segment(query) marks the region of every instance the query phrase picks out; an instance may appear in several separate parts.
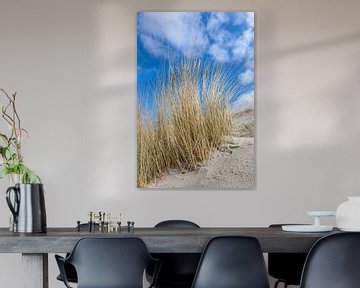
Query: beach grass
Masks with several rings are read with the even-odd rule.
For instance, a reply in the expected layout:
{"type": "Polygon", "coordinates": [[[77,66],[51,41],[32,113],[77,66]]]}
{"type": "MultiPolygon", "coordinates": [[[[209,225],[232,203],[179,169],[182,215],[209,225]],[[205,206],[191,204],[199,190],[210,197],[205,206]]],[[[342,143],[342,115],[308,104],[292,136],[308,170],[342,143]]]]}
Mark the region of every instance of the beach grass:
{"type": "Polygon", "coordinates": [[[232,126],[232,112],[230,104],[241,88],[237,80],[231,77],[229,69],[215,63],[194,58],[185,58],[174,62],[170,62],[157,79],[155,84],[154,106],[150,110],[139,102],[137,116],[137,186],[142,189],[171,169],[184,170],[194,169],[198,164],[206,160],[212,150],[220,145],[224,136],[230,133],[232,126]]]}

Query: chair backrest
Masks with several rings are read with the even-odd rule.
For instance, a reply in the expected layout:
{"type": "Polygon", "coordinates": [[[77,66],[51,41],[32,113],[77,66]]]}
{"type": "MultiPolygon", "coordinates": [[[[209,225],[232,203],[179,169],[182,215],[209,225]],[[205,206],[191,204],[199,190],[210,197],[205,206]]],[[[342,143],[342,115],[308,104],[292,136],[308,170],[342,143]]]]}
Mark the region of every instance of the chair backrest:
{"type": "Polygon", "coordinates": [[[186,220],[166,220],[156,224],[154,227],[157,228],[200,228],[200,226],[193,222],[186,220]]]}
{"type": "Polygon", "coordinates": [[[153,260],[149,253],[145,244],[140,238],[82,238],[77,243],[67,260],[70,263],[75,267],[78,278],[78,288],[88,288],[92,287],[111,288],[143,288],[143,274],[145,269],[153,260]]]}
{"type": "MultiPolygon", "coordinates": [[[[190,287],[193,281],[200,258],[201,254],[199,253],[159,253],[154,256],[162,260],[162,267],[158,276],[156,287],[190,287]]],[[[193,222],[186,220],[168,220],[157,223],[154,228],[168,228],[172,229],[181,228],[200,228],[200,226],[193,222]]],[[[147,274],[152,275],[152,271],[149,269],[147,274]]]]}
{"type": "MultiPolygon", "coordinates": [[[[289,285],[299,285],[300,283],[301,276],[304,265],[308,253],[268,253],[268,271],[269,275],[289,285]]],[[[270,224],[269,228],[281,228],[282,225],[295,225],[293,224],[270,224]]]]}
{"type": "Polygon", "coordinates": [[[256,238],[244,236],[221,236],[210,239],[202,255],[196,275],[192,287],[193,288],[268,288],[269,284],[265,264],[260,245],[256,238]]]}
{"type": "Polygon", "coordinates": [[[343,233],[333,234],[322,238],[317,242],[314,245],[310,251],[306,261],[301,281],[301,288],[356,288],[360,287],[360,232],[349,232],[347,233],[343,233]]]}

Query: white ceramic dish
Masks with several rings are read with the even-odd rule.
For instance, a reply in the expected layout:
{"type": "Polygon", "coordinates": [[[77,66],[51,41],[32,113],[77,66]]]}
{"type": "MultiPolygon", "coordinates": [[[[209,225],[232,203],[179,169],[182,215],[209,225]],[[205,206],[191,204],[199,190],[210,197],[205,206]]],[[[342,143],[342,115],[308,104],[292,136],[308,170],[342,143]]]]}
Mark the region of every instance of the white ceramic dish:
{"type": "Polygon", "coordinates": [[[309,211],[306,213],[310,216],[318,217],[331,216],[335,216],[336,214],[336,212],[334,211],[309,211]]]}
{"type": "Polygon", "coordinates": [[[305,232],[309,233],[322,232],[329,232],[333,230],[333,227],[331,226],[319,225],[321,226],[309,225],[283,225],[282,228],[283,231],[290,232],[305,232]]]}

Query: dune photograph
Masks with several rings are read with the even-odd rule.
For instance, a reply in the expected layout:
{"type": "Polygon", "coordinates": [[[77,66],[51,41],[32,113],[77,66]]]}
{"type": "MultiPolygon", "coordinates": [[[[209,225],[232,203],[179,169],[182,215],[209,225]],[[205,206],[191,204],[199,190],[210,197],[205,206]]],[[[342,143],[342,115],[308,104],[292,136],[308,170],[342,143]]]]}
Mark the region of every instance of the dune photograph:
{"type": "Polygon", "coordinates": [[[255,176],[254,137],[255,133],[254,90],[254,12],[138,12],[137,19],[137,188],[234,189],[253,189],[255,185],[255,176]]]}

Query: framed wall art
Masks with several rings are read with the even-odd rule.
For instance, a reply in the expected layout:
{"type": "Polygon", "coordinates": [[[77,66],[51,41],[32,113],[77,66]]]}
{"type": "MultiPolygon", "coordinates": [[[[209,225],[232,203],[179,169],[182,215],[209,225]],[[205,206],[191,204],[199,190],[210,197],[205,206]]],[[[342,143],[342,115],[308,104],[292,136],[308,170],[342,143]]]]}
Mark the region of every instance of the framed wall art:
{"type": "Polygon", "coordinates": [[[161,188],[248,189],[255,187],[254,133],[254,12],[138,12],[137,17],[137,181],[137,187],[142,188],[161,188]]]}

